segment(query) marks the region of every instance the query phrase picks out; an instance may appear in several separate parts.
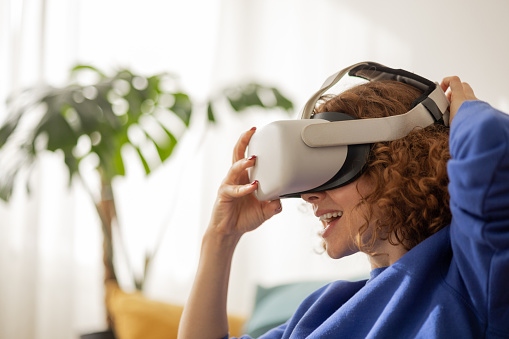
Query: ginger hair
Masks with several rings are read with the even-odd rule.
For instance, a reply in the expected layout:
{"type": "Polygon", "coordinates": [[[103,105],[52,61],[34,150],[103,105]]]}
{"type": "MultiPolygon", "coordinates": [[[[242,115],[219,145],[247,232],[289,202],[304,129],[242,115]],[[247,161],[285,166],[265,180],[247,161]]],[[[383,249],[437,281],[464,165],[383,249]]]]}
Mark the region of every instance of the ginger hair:
{"type": "MultiPolygon", "coordinates": [[[[362,175],[367,177],[373,188],[356,207],[367,206],[366,222],[360,229],[355,241],[360,250],[369,253],[377,239],[387,240],[394,245],[401,244],[409,250],[450,223],[451,219],[448,188],[447,162],[450,158],[449,149],[449,127],[436,123],[423,129],[416,129],[405,137],[394,141],[373,143],[362,175]],[[368,241],[362,237],[371,225],[368,241]]],[[[314,113],[329,112],[342,112],[361,119],[385,117],[402,114],[411,109],[413,101],[422,93],[416,88],[400,82],[390,81],[374,81],[354,87],[336,96],[322,97],[314,113]]]]}

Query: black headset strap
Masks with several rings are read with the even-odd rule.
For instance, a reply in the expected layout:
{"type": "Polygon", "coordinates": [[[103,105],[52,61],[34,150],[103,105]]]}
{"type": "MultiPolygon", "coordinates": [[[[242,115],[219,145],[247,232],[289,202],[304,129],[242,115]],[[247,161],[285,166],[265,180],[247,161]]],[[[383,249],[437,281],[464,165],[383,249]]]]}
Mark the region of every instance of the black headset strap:
{"type": "MultiPolygon", "coordinates": [[[[323,83],[321,87],[308,101],[304,107],[301,117],[301,119],[306,119],[310,118],[317,102],[324,93],[343,78],[346,74],[364,79],[369,81],[390,80],[406,83],[419,89],[423,92],[412,104],[413,107],[426,100],[431,93],[436,89],[437,84],[419,75],[400,69],[393,69],[378,63],[368,61],[358,63],[344,69],[332,75],[323,83]]],[[[439,117],[433,114],[439,121],[439,117]]]]}
{"type": "Polygon", "coordinates": [[[414,107],[425,100],[435,89],[437,85],[433,82],[423,77],[411,72],[401,69],[393,69],[374,62],[366,62],[349,69],[348,75],[358,77],[370,81],[391,80],[401,82],[417,88],[422,91],[422,94],[412,102],[412,107],[414,107]]]}

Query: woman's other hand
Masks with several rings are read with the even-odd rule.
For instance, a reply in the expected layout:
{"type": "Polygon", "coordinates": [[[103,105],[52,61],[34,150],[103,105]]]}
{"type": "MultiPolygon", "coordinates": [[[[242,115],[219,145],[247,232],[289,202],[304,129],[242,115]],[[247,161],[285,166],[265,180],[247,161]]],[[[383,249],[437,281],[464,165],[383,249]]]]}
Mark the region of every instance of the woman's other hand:
{"type": "Polygon", "coordinates": [[[281,211],[281,202],[279,199],[271,201],[258,201],[254,194],[259,182],[249,182],[248,173],[248,168],[253,167],[256,161],[256,157],[245,158],[245,151],[252,136],[255,132],[255,128],[252,129],[242,134],[235,146],[233,154],[233,163],[228,173],[222,183],[218,191],[218,195],[215,203],[209,228],[209,231],[213,231],[226,236],[232,235],[240,237],[244,233],[251,231],[259,227],[262,223],[281,211]]]}
{"type": "Polygon", "coordinates": [[[456,113],[463,102],[471,100],[478,100],[475,95],[473,90],[469,84],[461,81],[459,77],[455,76],[451,76],[443,79],[441,83],[441,89],[445,92],[450,103],[450,116],[449,123],[451,123],[456,113]],[[446,91],[450,88],[449,92],[446,91]]]}

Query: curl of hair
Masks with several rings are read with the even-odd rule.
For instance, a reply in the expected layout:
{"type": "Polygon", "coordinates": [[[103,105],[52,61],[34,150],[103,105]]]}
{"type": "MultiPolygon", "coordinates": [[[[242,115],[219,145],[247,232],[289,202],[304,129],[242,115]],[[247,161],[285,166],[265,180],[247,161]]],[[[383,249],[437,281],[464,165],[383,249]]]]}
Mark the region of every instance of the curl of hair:
{"type": "MultiPolygon", "coordinates": [[[[376,143],[372,145],[369,157],[363,173],[372,185],[372,189],[356,207],[367,206],[366,221],[355,238],[360,250],[370,252],[377,239],[388,240],[392,245],[401,244],[408,250],[415,246],[450,223],[451,217],[448,188],[447,162],[450,158],[448,141],[450,129],[440,124],[434,124],[423,129],[416,129],[406,137],[393,141],[376,143]],[[362,236],[371,226],[370,236],[367,240],[362,236]]],[[[354,87],[336,96],[322,98],[315,112],[343,112],[360,119],[384,117],[406,113],[412,106],[412,102],[421,94],[419,90],[403,83],[391,81],[374,81],[354,87]]]]}

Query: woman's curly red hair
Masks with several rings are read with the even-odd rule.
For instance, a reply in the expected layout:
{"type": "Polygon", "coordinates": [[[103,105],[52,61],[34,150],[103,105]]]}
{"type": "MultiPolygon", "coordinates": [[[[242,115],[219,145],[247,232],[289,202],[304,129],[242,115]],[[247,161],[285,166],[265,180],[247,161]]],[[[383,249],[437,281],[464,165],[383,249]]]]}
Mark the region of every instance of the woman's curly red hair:
{"type": "MultiPolygon", "coordinates": [[[[447,162],[450,157],[448,143],[449,129],[441,124],[435,124],[423,129],[414,130],[407,136],[398,140],[373,144],[363,175],[373,184],[373,190],[358,204],[367,206],[366,224],[361,228],[357,237],[357,244],[361,250],[369,253],[377,239],[388,240],[392,245],[401,244],[409,250],[450,223],[451,215],[449,204],[447,162]],[[368,229],[371,220],[370,239],[362,241],[363,235],[368,229]]],[[[314,112],[343,112],[360,119],[385,117],[406,113],[412,106],[412,102],[421,94],[419,90],[409,85],[393,81],[374,81],[354,87],[336,96],[322,98],[320,104],[314,112]]]]}

